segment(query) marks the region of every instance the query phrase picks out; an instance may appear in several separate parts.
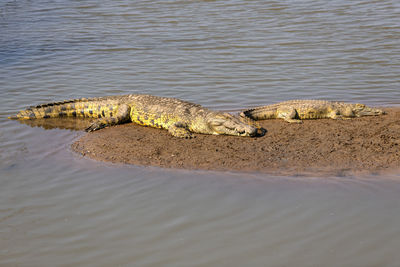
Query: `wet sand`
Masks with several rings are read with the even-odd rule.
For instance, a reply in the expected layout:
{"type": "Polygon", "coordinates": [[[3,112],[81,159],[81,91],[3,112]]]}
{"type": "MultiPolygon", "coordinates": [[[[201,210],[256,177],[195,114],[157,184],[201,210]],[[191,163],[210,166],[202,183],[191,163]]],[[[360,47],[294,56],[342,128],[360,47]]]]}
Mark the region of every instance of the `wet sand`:
{"type": "Polygon", "coordinates": [[[117,163],[175,168],[231,171],[250,172],[261,172],[280,175],[309,175],[313,176],[328,175],[341,176],[363,174],[379,174],[385,172],[396,171],[400,170],[400,108],[385,108],[388,114],[381,116],[357,118],[349,120],[307,120],[300,124],[289,124],[281,120],[268,120],[259,122],[260,126],[268,130],[264,136],[255,138],[228,136],[217,136],[196,134],[194,139],[181,139],[173,137],[165,130],[139,126],[131,123],[108,128],[86,134],[72,144],[72,149],[83,156],[96,160],[117,163]]]}

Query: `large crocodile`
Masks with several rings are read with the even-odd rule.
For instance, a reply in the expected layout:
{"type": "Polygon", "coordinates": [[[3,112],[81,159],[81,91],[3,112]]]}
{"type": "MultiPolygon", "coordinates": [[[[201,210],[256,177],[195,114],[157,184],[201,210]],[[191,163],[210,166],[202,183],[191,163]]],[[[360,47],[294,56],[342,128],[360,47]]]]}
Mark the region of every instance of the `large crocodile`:
{"type": "Polygon", "coordinates": [[[300,123],[305,119],[324,119],[322,118],[341,119],[352,118],[356,117],[385,114],[384,110],[368,107],[363,104],[353,104],[341,102],[334,102],[322,100],[291,100],[266,106],[258,107],[242,111],[240,114],[241,117],[246,117],[255,120],[275,119],[280,118],[290,123],[300,123]]]}
{"type": "Polygon", "coordinates": [[[110,96],[86,99],[86,98],[70,100],[39,105],[21,111],[15,116],[9,119],[31,119],[48,118],[71,117],[96,118],[96,120],[85,130],[89,132],[97,130],[105,127],[132,121],[140,125],[166,129],[174,136],[184,138],[189,138],[195,133],[219,135],[254,136],[257,134],[257,127],[248,123],[241,118],[236,117],[227,113],[213,111],[199,105],[173,98],[161,97],[146,95],[129,94],[131,95],[110,96]]]}

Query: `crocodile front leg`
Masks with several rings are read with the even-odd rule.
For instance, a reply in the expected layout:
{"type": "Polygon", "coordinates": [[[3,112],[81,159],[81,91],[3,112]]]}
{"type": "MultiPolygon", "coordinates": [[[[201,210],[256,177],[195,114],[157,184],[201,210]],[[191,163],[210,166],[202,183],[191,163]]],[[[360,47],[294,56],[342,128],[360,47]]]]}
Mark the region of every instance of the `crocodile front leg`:
{"type": "Polygon", "coordinates": [[[93,122],[89,127],[85,129],[88,132],[96,131],[97,130],[110,126],[123,123],[129,121],[130,117],[130,106],[123,104],[118,107],[118,111],[116,115],[117,116],[100,118],[93,122]]]}
{"type": "Polygon", "coordinates": [[[193,137],[192,133],[188,130],[188,128],[186,124],[179,122],[177,122],[168,127],[168,132],[172,135],[179,138],[191,138],[193,137]]]}

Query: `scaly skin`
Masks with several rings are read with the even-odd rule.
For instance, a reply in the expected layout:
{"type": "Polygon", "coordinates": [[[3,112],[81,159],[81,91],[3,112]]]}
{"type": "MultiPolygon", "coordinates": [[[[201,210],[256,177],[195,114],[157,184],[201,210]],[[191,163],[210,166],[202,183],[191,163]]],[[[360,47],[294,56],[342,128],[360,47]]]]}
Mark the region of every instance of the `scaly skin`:
{"type": "Polygon", "coordinates": [[[385,114],[385,112],[379,109],[368,107],[362,104],[352,104],[341,102],[334,102],[322,100],[292,100],[266,106],[258,107],[242,111],[240,114],[241,117],[246,117],[255,120],[276,119],[280,118],[290,123],[300,123],[305,119],[321,119],[325,118],[338,119],[344,119],[365,116],[378,115],[385,114]]]}
{"type": "Polygon", "coordinates": [[[10,117],[10,119],[18,119],[22,120],[29,119],[67,117],[98,118],[85,130],[89,132],[106,127],[127,122],[134,122],[140,125],[166,129],[174,136],[184,138],[190,138],[193,133],[220,135],[253,136],[257,135],[257,127],[251,125],[241,118],[235,117],[227,113],[212,111],[199,105],[173,98],[160,97],[148,95],[133,95],[112,96],[86,99],[86,98],[70,100],[40,105],[20,111],[15,117],[10,117]]]}

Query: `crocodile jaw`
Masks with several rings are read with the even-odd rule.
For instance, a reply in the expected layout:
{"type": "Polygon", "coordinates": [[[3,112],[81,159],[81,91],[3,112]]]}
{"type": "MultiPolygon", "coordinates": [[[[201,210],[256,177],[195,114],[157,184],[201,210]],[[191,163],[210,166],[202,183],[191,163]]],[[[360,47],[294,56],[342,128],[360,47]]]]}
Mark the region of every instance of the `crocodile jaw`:
{"type": "Polygon", "coordinates": [[[354,112],[357,117],[366,116],[374,116],[386,114],[383,110],[380,109],[367,107],[361,104],[356,104],[356,108],[355,108],[354,112]]]}

